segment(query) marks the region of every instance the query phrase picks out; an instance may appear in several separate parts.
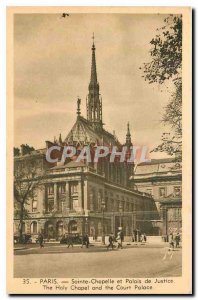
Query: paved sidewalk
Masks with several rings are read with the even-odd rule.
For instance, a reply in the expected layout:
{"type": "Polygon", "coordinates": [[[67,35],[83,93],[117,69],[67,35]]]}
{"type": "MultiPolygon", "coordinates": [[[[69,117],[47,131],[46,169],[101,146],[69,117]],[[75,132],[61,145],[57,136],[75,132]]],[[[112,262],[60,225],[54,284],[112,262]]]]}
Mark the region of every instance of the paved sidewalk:
{"type": "Polygon", "coordinates": [[[95,278],[104,277],[127,277],[131,278],[152,277],[181,276],[182,268],[182,249],[178,249],[172,252],[171,257],[166,247],[141,246],[125,247],[119,250],[117,249],[107,251],[106,247],[93,247],[80,249],[80,247],[68,248],[64,246],[51,246],[40,249],[32,249],[16,251],[16,255],[14,255],[14,277],[28,277],[32,278],[45,277],[80,278],[91,277],[95,278]]]}

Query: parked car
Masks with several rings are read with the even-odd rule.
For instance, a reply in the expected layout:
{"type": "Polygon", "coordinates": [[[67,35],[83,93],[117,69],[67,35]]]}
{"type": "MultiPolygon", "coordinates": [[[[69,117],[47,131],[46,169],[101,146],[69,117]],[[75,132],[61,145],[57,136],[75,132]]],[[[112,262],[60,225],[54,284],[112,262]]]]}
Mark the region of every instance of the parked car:
{"type": "MultiPolygon", "coordinates": [[[[81,236],[78,234],[71,234],[69,235],[73,238],[72,239],[73,244],[81,244],[82,242],[82,236],[81,236]]],[[[65,235],[61,238],[60,243],[63,244],[67,244],[68,240],[68,235],[65,235]]]]}

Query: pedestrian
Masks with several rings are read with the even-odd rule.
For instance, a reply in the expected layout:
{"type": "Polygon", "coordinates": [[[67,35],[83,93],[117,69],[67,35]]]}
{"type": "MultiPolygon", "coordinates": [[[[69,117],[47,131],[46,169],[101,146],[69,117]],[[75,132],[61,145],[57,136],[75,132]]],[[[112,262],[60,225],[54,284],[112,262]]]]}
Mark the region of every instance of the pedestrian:
{"type": "Polygon", "coordinates": [[[137,242],[138,241],[137,238],[137,230],[136,229],[132,232],[134,232],[134,241],[137,242]]]}
{"type": "Polygon", "coordinates": [[[176,248],[179,248],[180,239],[180,235],[178,232],[175,237],[175,240],[176,248]]]}
{"type": "Polygon", "coordinates": [[[82,243],[81,247],[82,249],[85,244],[86,248],[89,248],[89,238],[88,234],[83,234],[82,239],[82,243]]]}
{"type": "Polygon", "coordinates": [[[147,240],[147,237],[145,233],[143,235],[143,240],[146,244],[147,240]]]}
{"type": "Polygon", "coordinates": [[[122,250],[122,243],[121,236],[121,232],[119,231],[117,235],[116,240],[118,243],[117,249],[121,248],[122,250]]]}
{"type": "Polygon", "coordinates": [[[122,230],[120,232],[121,242],[121,246],[124,240],[124,234],[122,230]]]}
{"type": "Polygon", "coordinates": [[[109,236],[109,243],[107,247],[107,251],[111,246],[112,251],[114,246],[114,244],[113,246],[114,238],[113,234],[112,232],[109,236]]]}
{"type": "Polygon", "coordinates": [[[89,238],[88,234],[86,234],[85,239],[86,248],[90,247],[89,246],[89,238]]]}
{"type": "Polygon", "coordinates": [[[83,247],[86,243],[86,235],[84,233],[82,236],[82,243],[81,248],[83,248],[83,247]]]}
{"type": "Polygon", "coordinates": [[[170,249],[174,250],[174,240],[173,235],[171,232],[169,239],[169,241],[170,249]]]}
{"type": "Polygon", "coordinates": [[[73,243],[72,236],[70,233],[67,238],[67,247],[68,249],[71,245],[73,249],[73,243]]]}
{"type": "Polygon", "coordinates": [[[140,243],[143,243],[144,241],[144,237],[142,233],[140,236],[140,243]]]}
{"type": "Polygon", "coordinates": [[[42,233],[39,233],[38,240],[40,247],[40,248],[44,248],[43,241],[44,240],[43,237],[42,233]]]}
{"type": "Polygon", "coordinates": [[[135,234],[133,232],[132,237],[132,242],[135,242],[135,234]]]}

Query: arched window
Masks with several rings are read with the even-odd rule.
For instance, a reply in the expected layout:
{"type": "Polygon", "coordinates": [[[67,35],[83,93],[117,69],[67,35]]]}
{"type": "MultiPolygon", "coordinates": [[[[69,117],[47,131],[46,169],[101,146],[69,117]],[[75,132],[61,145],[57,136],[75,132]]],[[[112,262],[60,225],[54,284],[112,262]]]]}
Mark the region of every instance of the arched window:
{"type": "Polygon", "coordinates": [[[33,234],[37,234],[38,230],[37,229],[37,222],[35,221],[34,220],[31,224],[31,233],[33,234]]]}
{"type": "Polygon", "coordinates": [[[37,200],[33,199],[32,204],[32,212],[36,212],[37,210],[37,200]]]}
{"type": "Polygon", "coordinates": [[[77,222],[75,220],[71,220],[68,225],[68,229],[69,233],[73,233],[78,231],[77,222]]]}
{"type": "Polygon", "coordinates": [[[60,237],[63,235],[63,222],[62,221],[58,221],[56,226],[57,230],[57,236],[60,237]]]}
{"type": "MultiPolygon", "coordinates": [[[[25,222],[23,222],[22,225],[22,233],[25,233],[25,222]]],[[[21,227],[20,226],[21,226],[19,222],[19,226],[18,225],[19,231],[21,227]]]]}

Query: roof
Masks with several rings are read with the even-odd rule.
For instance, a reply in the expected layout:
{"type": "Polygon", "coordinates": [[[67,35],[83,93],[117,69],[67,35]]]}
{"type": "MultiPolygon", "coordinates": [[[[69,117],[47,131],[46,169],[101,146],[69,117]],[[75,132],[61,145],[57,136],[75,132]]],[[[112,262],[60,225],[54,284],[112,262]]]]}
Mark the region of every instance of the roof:
{"type": "Polygon", "coordinates": [[[155,175],[158,175],[162,173],[167,173],[171,172],[176,173],[181,173],[182,165],[182,163],[180,162],[176,162],[174,158],[170,158],[166,159],[154,159],[149,162],[146,162],[138,164],[135,171],[135,175],[142,175],[151,174],[155,173],[155,175]]]}
{"type": "Polygon", "coordinates": [[[72,161],[69,162],[63,165],[64,164],[60,164],[56,166],[51,168],[51,170],[61,169],[70,168],[83,167],[87,165],[82,161],[78,162],[72,160],[72,161]]]}
{"type": "Polygon", "coordinates": [[[138,165],[138,166],[149,165],[153,165],[158,164],[175,162],[175,158],[165,158],[163,159],[151,159],[151,160],[147,162],[143,162],[139,164],[138,165]]]}
{"type": "Polygon", "coordinates": [[[91,122],[79,115],[75,123],[67,136],[64,141],[66,143],[73,144],[77,143],[82,144],[93,144],[110,145],[121,145],[115,136],[109,132],[102,128],[99,130],[95,130],[91,122]]]}

